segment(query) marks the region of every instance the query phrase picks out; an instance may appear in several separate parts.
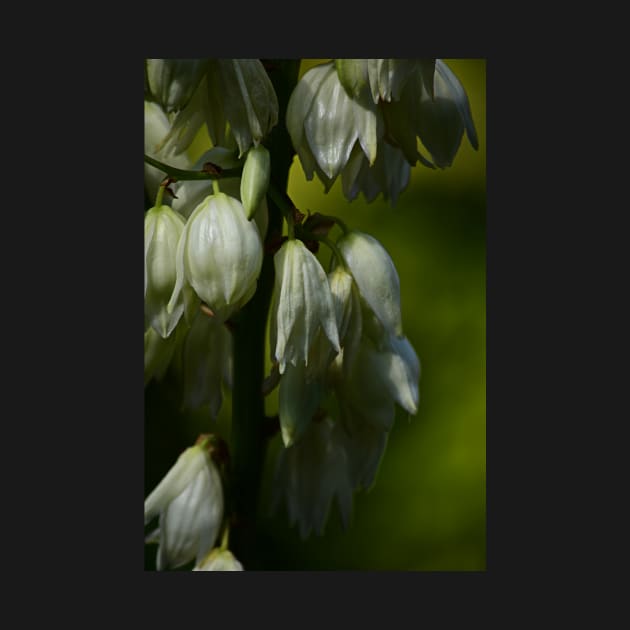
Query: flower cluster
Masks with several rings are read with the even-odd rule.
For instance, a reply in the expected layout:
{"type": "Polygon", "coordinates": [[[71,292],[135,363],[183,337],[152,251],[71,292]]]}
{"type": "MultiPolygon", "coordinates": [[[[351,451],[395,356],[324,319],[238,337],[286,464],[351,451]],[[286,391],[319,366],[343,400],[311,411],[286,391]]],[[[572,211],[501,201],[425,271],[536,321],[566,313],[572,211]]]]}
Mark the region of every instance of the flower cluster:
{"type": "MultiPolygon", "coordinates": [[[[195,173],[177,182],[152,165],[145,165],[145,192],[154,203],[144,218],[145,383],[162,378],[170,365],[177,365],[183,378],[182,409],[207,408],[215,421],[222,406],[224,390],[233,383],[232,326],[238,313],[255,295],[265,256],[273,257],[274,283],[268,321],[271,372],[261,387],[265,395],[278,386],[278,416],[283,447],[277,459],[271,506],[275,511],[284,501],[291,524],[297,524],[302,537],[323,532],[333,501],[337,504],[344,526],[351,521],[354,492],[372,487],[399,408],[412,416],[418,412],[420,361],[402,326],[400,278],[389,252],[374,236],[348,227],[334,217],[311,215],[307,220],[294,208],[284,207],[271,183],[272,156],[263,141],[277,123],[284,124],[308,180],[317,175],[328,191],[339,177],[346,198],[353,201],[361,192],[369,202],[381,194],[393,204],[409,183],[411,167],[420,162],[431,169],[451,166],[465,134],[475,149],[477,140],[466,92],[449,67],[440,59],[338,59],[313,67],[298,81],[288,101],[285,120],[279,120],[278,100],[266,70],[257,59],[148,59],[145,66],[145,154],[171,167],[195,173]],[[271,225],[287,220],[287,237],[278,231],[268,236],[270,191],[276,213],[271,225]],[[327,272],[319,261],[317,240],[334,252],[327,272]],[[192,157],[196,139],[206,133],[212,144],[200,157],[192,157]],[[335,241],[328,234],[337,223],[343,232],[335,241]]],[[[194,571],[241,571],[244,567],[227,547],[228,517],[224,514],[223,469],[217,463],[214,438],[202,436],[196,445],[187,449],[145,501],[145,525],[157,517],[160,524],[146,539],[158,543],[157,570],[181,567],[194,561],[194,571]]]]}
{"type": "Polygon", "coordinates": [[[337,266],[327,275],[315,256],[298,239],[288,239],[275,255],[276,278],[271,315],[270,344],[279,390],[279,418],[284,447],[278,459],[272,505],[274,509],[285,499],[290,522],[297,522],[303,538],[313,531],[322,533],[332,500],[335,496],[345,525],[349,522],[353,490],[368,489],[373,481],[394,421],[396,404],[413,416],[418,410],[420,366],[417,355],[403,332],[400,304],[400,282],[393,261],[383,246],[373,237],[358,231],[349,231],[336,242],[337,266]]]}
{"type": "Polygon", "coordinates": [[[311,180],[316,173],[328,191],[341,174],[343,194],[352,201],[361,191],[369,202],[380,193],[394,205],[400,193],[408,184],[411,167],[419,161],[430,168],[450,166],[460,146],[464,130],[475,150],[478,144],[467,96],[460,82],[447,65],[441,59],[338,59],[312,68],[304,74],[291,96],[288,106],[286,124],[307,179],[311,180]],[[417,145],[418,137],[429,153],[431,160],[422,155],[417,145]]]}
{"type": "MultiPolygon", "coordinates": [[[[232,364],[231,335],[224,323],[250,300],[255,291],[262,264],[262,242],[267,231],[268,212],[265,193],[269,182],[270,160],[266,147],[259,145],[250,147],[243,160],[239,160],[234,150],[219,146],[209,149],[193,163],[185,153],[167,159],[172,166],[200,171],[208,162],[222,169],[236,169],[243,167],[241,176],[221,179],[220,185],[210,179],[177,182],[159,190],[165,174],[147,164],[145,175],[146,194],[154,194],[161,202],[145,212],[145,385],[153,379],[160,380],[177,355],[182,359],[176,362],[183,379],[182,409],[193,409],[208,405],[212,419],[216,418],[222,405],[224,388],[232,385],[232,364]]],[[[164,141],[173,131],[172,116],[159,103],[146,101],[145,106],[145,150],[153,157],[165,159],[164,141]]],[[[149,64],[156,76],[151,83],[158,94],[176,94],[176,89],[155,89],[157,80],[167,83],[165,76],[174,78],[182,75],[163,70],[161,75],[149,64]]]]}

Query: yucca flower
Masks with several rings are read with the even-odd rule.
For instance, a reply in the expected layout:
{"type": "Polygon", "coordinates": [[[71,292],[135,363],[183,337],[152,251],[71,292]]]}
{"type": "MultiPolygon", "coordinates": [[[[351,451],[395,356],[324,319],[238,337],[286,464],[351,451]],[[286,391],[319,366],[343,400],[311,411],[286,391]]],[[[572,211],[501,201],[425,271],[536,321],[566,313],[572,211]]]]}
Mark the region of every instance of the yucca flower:
{"type": "Polygon", "coordinates": [[[205,73],[187,105],[177,115],[173,121],[173,128],[166,141],[166,145],[179,154],[187,149],[201,128],[205,125],[213,145],[226,147],[229,143],[228,134],[232,137],[238,148],[240,158],[253,146],[257,146],[278,122],[278,101],[272,83],[259,59],[208,59],[205,73]]]}
{"type": "Polygon", "coordinates": [[[392,259],[381,243],[371,235],[354,230],[344,236],[336,243],[358,287],[361,297],[379,319],[385,328],[396,335],[402,335],[402,321],[400,301],[400,283],[398,274],[392,259]]]}
{"type": "MultiPolygon", "coordinates": [[[[163,145],[165,139],[171,131],[171,124],[166,114],[158,103],[145,101],[144,106],[144,152],[148,155],[176,167],[185,169],[192,167],[186,154],[174,155],[166,150],[163,145]]],[[[151,201],[155,199],[160,183],[164,180],[165,174],[160,170],[150,165],[144,163],[144,178],[146,194],[151,201]]],[[[170,197],[165,196],[163,203],[167,205],[172,205],[170,197]]],[[[176,191],[180,183],[170,185],[176,191]]]]}
{"type": "Polygon", "coordinates": [[[352,487],[348,465],[348,460],[343,441],[330,417],[325,418],[310,424],[302,439],[294,445],[284,449],[280,452],[276,466],[271,510],[275,511],[282,501],[286,502],[290,525],[297,523],[302,539],[307,538],[313,530],[321,536],[334,498],[340,511],[343,524],[347,528],[352,512],[352,487]]]}
{"type": "Polygon", "coordinates": [[[150,325],[164,338],[169,336],[177,324],[184,311],[183,300],[180,299],[171,312],[167,311],[167,306],[176,283],[176,254],[179,240],[185,226],[185,219],[167,205],[150,208],[145,215],[144,224],[145,251],[144,258],[145,290],[144,294],[145,304],[145,315],[150,325]]]}
{"type": "Polygon", "coordinates": [[[333,61],[315,67],[306,72],[295,87],[287,106],[286,123],[293,145],[298,155],[307,179],[311,180],[315,172],[328,190],[346,167],[355,146],[364,154],[370,165],[376,160],[378,144],[384,133],[382,117],[369,95],[349,96],[339,78],[333,61]]]}
{"type": "Polygon", "coordinates": [[[478,148],[478,141],[467,95],[461,83],[445,62],[436,58],[432,81],[433,93],[427,88],[427,72],[420,66],[413,69],[402,90],[399,98],[381,106],[387,129],[388,140],[400,147],[409,163],[413,165],[420,159],[425,165],[428,161],[418,152],[417,145],[418,136],[429,153],[434,165],[440,168],[451,166],[460,146],[464,130],[474,150],[478,148]]]}
{"type": "Polygon", "coordinates": [[[271,309],[271,323],[270,330],[272,361],[278,361],[280,374],[284,373],[287,363],[296,366],[300,363],[308,366],[310,352],[318,333],[323,334],[336,353],[340,348],[334,307],[327,276],[316,257],[308,250],[302,241],[295,239],[288,239],[274,255],[275,277],[274,293],[271,309]]]}
{"type": "Polygon", "coordinates": [[[206,438],[196,445],[185,450],[155,489],[150,494],[145,501],[144,510],[145,525],[159,515],[159,527],[147,537],[147,541],[155,541],[159,543],[156,562],[157,570],[176,568],[194,560],[198,563],[207,555],[214,545],[222,522],[224,501],[220,475],[209,453],[208,441],[206,438]]]}
{"type": "Polygon", "coordinates": [[[243,206],[238,200],[223,193],[206,196],[193,212],[187,222],[179,242],[177,253],[177,281],[168,306],[169,310],[174,309],[185,285],[191,286],[195,293],[213,312],[218,321],[222,322],[239,309],[253,296],[261,269],[263,252],[261,237],[255,223],[248,221],[243,206]]]}
{"type": "Polygon", "coordinates": [[[193,571],[243,571],[243,565],[239,562],[231,551],[226,549],[215,548],[199,563],[193,568],[193,571]]]}
{"type": "Polygon", "coordinates": [[[168,113],[182,109],[190,100],[192,95],[199,84],[207,69],[207,59],[147,59],[145,67],[147,84],[150,94],[163,108],[168,113]]]}
{"type": "Polygon", "coordinates": [[[224,324],[200,311],[195,317],[183,343],[182,352],[183,382],[183,409],[196,409],[204,405],[209,405],[210,417],[216,419],[222,406],[223,398],[223,386],[232,387],[232,335],[224,324]]]}

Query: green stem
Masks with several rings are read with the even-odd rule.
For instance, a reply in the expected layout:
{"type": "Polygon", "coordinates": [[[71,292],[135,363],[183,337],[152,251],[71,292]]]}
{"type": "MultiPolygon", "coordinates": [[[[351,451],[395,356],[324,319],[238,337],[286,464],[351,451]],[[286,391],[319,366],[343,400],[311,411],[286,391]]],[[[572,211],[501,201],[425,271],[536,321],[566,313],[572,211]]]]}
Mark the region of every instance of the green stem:
{"type": "Polygon", "coordinates": [[[340,266],[342,266],[345,270],[349,270],[340,250],[331,240],[324,236],[314,235],[309,238],[322,242],[328,246],[332,251],[336,257],[340,266]]]}
{"type": "MultiPolygon", "coordinates": [[[[234,372],[232,397],[231,454],[231,496],[233,500],[234,526],[231,531],[231,549],[247,570],[260,569],[256,546],[256,526],[260,487],[266,451],[264,399],[262,393],[265,359],[265,340],[268,314],[274,282],[273,254],[265,254],[256,293],[240,312],[234,323],[233,340],[233,366],[234,372]]],[[[271,183],[276,190],[286,190],[293,153],[292,144],[284,123],[288,100],[297,81],[300,60],[273,60],[269,75],[277,95],[279,104],[279,122],[270,134],[267,145],[271,158],[271,183]]],[[[268,206],[269,212],[268,239],[273,240],[282,232],[283,210],[270,194],[268,206]]]]}
{"type": "Polygon", "coordinates": [[[158,188],[158,189],[155,201],[155,205],[154,207],[158,208],[162,205],[162,201],[164,192],[166,186],[163,182],[158,188]]]}
{"type": "Polygon", "coordinates": [[[216,180],[223,178],[238,177],[242,174],[242,168],[225,169],[218,173],[213,173],[206,171],[197,171],[181,169],[166,164],[144,153],[144,161],[148,164],[162,171],[175,180],[182,181],[205,180],[211,179],[216,180]]]}

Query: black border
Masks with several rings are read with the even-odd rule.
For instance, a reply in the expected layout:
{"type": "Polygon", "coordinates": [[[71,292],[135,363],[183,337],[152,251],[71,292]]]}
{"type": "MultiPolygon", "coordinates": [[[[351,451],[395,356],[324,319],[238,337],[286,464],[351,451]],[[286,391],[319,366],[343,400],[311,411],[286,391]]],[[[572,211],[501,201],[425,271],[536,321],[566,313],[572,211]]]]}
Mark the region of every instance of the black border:
{"type": "MultiPolygon", "coordinates": [[[[210,40],[205,56],[266,56],[305,57],[374,55],[375,40],[395,38],[388,56],[416,56],[416,47],[437,50],[425,40],[426,24],[414,23],[413,33],[378,34],[387,26],[377,18],[371,29],[345,28],[345,34],[359,40],[356,49],[348,44],[334,46],[311,22],[318,45],[283,44],[270,45],[271,36],[259,47],[236,27],[230,44],[212,46],[220,28],[209,20],[206,40],[185,33],[197,46],[173,44],[171,19],[168,33],[153,29],[155,44],[94,61],[99,85],[77,80],[76,107],[64,121],[85,132],[82,156],[71,153],[64,163],[78,165],[71,181],[66,180],[58,207],[65,213],[64,198],[69,194],[82,200],[68,221],[78,238],[72,238],[71,256],[64,256],[66,297],[74,307],[48,319],[59,324],[78,356],[70,367],[49,375],[59,390],[71,388],[66,407],[77,420],[69,434],[57,429],[73,446],[57,465],[66,471],[74,515],[64,515],[62,528],[78,552],[79,570],[101,574],[134,597],[142,591],[144,604],[182,601],[188,608],[177,611],[181,618],[196,603],[213,619],[219,606],[240,615],[244,607],[256,612],[274,607],[274,615],[284,615],[286,603],[309,602],[309,615],[321,607],[330,611],[340,602],[352,609],[350,619],[367,609],[373,621],[380,611],[389,620],[407,608],[414,611],[412,620],[422,621],[421,605],[441,601],[447,617],[456,608],[475,616],[484,601],[478,588],[519,589],[522,579],[532,580],[553,552],[544,545],[558,492],[547,477],[557,452],[540,452],[539,444],[546,434],[556,444],[551,416],[564,410],[546,406],[540,396],[550,393],[559,375],[557,365],[546,360],[555,336],[545,329],[548,316],[558,304],[558,277],[549,272],[562,245],[555,240],[566,222],[532,183],[549,158],[560,169],[556,156],[544,155],[544,139],[553,136],[555,121],[535,116],[532,106],[551,87],[553,78],[534,71],[534,65],[480,43],[476,35],[443,42],[438,57],[482,57],[487,59],[487,460],[487,572],[464,574],[327,572],[321,576],[305,573],[244,577],[238,586],[222,580],[183,583],[176,578],[144,574],[140,532],[129,524],[141,520],[143,429],[143,405],[139,355],[142,295],[140,249],[142,190],[136,186],[144,167],[139,156],[142,139],[142,58],[149,56],[193,56],[210,40]],[[137,97],[137,107],[127,106],[137,97]],[[129,304],[138,304],[136,315],[129,304]]],[[[57,420],[45,414],[46,422],[63,423],[64,414],[57,420]]],[[[465,23],[465,15],[451,17],[465,23]]]]}

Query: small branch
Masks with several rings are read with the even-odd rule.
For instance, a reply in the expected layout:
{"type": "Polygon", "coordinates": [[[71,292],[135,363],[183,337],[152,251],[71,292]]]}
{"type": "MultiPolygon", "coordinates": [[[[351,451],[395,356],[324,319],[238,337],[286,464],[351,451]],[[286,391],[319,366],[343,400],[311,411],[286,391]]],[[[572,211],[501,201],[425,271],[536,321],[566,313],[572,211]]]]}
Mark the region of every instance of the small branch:
{"type": "Polygon", "coordinates": [[[206,169],[201,171],[197,171],[181,169],[168,165],[144,153],[144,161],[148,164],[162,171],[174,180],[179,181],[206,180],[216,180],[224,178],[236,177],[240,177],[242,173],[242,168],[226,169],[222,170],[218,169],[206,169]]]}

